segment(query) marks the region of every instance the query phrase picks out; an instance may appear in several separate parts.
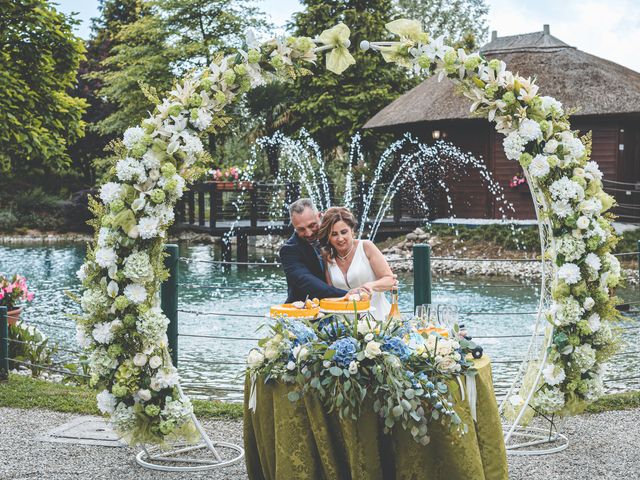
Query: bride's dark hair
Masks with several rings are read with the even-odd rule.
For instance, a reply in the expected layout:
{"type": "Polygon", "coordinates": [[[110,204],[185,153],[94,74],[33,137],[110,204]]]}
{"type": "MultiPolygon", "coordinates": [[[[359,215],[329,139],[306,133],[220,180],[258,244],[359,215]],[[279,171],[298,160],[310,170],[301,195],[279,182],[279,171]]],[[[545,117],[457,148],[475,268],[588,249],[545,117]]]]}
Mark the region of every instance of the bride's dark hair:
{"type": "Polygon", "coordinates": [[[318,237],[322,250],[322,254],[325,259],[334,259],[337,253],[335,249],[330,243],[329,238],[334,225],[340,221],[344,222],[355,232],[357,226],[357,222],[350,210],[344,207],[332,207],[324,212],[318,233],[318,237]]]}

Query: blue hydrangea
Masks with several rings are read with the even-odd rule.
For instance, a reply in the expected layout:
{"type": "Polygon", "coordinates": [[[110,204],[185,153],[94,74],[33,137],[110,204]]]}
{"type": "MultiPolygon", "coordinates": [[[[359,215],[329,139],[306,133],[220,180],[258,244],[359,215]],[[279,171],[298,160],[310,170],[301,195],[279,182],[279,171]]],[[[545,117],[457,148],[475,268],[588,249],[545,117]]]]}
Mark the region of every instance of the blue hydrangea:
{"type": "Polygon", "coordinates": [[[340,367],[347,368],[351,362],[355,360],[356,355],[357,341],[351,337],[345,337],[333,342],[329,347],[329,349],[334,350],[335,354],[332,360],[340,367]]]}
{"type": "Polygon", "coordinates": [[[293,346],[313,342],[317,340],[317,336],[315,332],[309,327],[303,323],[299,321],[293,320],[288,320],[283,322],[286,329],[292,334],[296,337],[292,342],[293,346]]]}
{"type": "Polygon", "coordinates": [[[346,327],[336,320],[336,318],[332,316],[329,316],[322,319],[318,322],[318,329],[325,335],[331,339],[336,339],[345,334],[346,332],[346,327]]]}
{"type": "Polygon", "coordinates": [[[403,361],[408,359],[411,353],[411,352],[407,345],[403,342],[401,338],[397,337],[387,337],[381,346],[381,349],[397,356],[403,361]]]}

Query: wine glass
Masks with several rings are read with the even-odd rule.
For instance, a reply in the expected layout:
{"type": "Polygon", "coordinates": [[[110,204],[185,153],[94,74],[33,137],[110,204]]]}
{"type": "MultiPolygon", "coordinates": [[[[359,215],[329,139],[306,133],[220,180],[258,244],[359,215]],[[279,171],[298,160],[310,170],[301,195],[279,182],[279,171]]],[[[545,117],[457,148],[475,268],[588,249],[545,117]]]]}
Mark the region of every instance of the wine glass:
{"type": "Polygon", "coordinates": [[[417,322],[419,326],[423,326],[427,317],[427,313],[428,305],[424,304],[425,305],[417,305],[415,308],[415,314],[416,322],[417,322]]]}
{"type": "Polygon", "coordinates": [[[458,319],[458,310],[457,306],[448,304],[442,304],[444,305],[439,305],[437,317],[438,317],[438,325],[450,332],[452,332],[456,323],[458,319]]]}

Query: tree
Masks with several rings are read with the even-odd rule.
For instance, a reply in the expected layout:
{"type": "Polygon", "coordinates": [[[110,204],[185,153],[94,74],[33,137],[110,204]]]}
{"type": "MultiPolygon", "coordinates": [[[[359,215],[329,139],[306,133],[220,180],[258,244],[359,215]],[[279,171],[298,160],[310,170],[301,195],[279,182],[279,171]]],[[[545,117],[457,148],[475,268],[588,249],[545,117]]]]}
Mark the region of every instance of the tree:
{"type": "MultiPolygon", "coordinates": [[[[384,61],[380,55],[373,52],[363,52],[357,48],[361,40],[383,40],[391,37],[385,29],[385,24],[390,21],[393,5],[391,0],[302,0],[305,10],[295,14],[292,25],[296,34],[312,37],[342,21],[351,29],[351,51],[356,59],[356,64],[351,66],[339,76],[321,68],[315,75],[297,79],[294,89],[299,99],[292,108],[295,120],[289,128],[305,127],[324,150],[332,151],[337,147],[346,145],[350,137],[364,125],[368,119],[400,95],[416,84],[417,79],[408,77],[404,71],[384,65],[384,61]]],[[[376,140],[375,134],[363,131],[363,141],[370,143],[376,140]]]]}
{"type": "Polygon", "coordinates": [[[83,99],[71,96],[68,92],[74,87],[79,64],[85,51],[82,41],[71,32],[76,20],[57,11],[46,0],[0,0],[0,60],[2,64],[0,71],[0,164],[3,173],[14,175],[29,173],[43,174],[62,172],[71,162],[66,148],[83,135],[84,123],[81,118],[87,104],[83,99]]]}
{"type": "Polygon", "coordinates": [[[403,17],[421,20],[424,30],[434,38],[444,34],[445,40],[449,44],[461,44],[466,47],[474,47],[478,43],[482,44],[487,35],[488,29],[486,14],[490,11],[484,0],[396,0],[399,15],[403,17]]]}
{"type": "Polygon", "coordinates": [[[99,94],[102,84],[98,74],[103,70],[102,62],[109,56],[109,51],[118,44],[115,38],[124,25],[130,24],[137,20],[144,11],[139,0],[100,0],[100,16],[92,19],[92,31],[90,39],[85,42],[86,50],[85,60],[80,63],[76,95],[87,100],[88,106],[83,118],[87,125],[85,136],[68,149],[73,162],[73,170],[82,180],[91,184],[95,182],[95,165],[98,159],[105,156],[104,148],[115,135],[100,134],[96,124],[114,112],[117,107],[104,96],[99,94]]]}

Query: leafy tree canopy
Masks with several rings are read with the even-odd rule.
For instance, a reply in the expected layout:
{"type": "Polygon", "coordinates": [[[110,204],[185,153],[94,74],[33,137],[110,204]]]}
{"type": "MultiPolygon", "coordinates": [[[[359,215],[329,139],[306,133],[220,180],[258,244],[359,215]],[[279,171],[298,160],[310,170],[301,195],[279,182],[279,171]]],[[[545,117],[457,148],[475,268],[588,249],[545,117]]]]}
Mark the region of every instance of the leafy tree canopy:
{"type": "Polygon", "coordinates": [[[71,96],[68,92],[75,84],[78,67],[85,50],[82,41],[71,32],[76,20],[59,12],[45,0],[0,0],[0,61],[3,65],[0,71],[0,164],[3,173],[14,175],[25,172],[38,173],[59,172],[68,167],[70,160],[67,147],[83,135],[84,123],[81,118],[87,105],[85,100],[71,96]]]}

